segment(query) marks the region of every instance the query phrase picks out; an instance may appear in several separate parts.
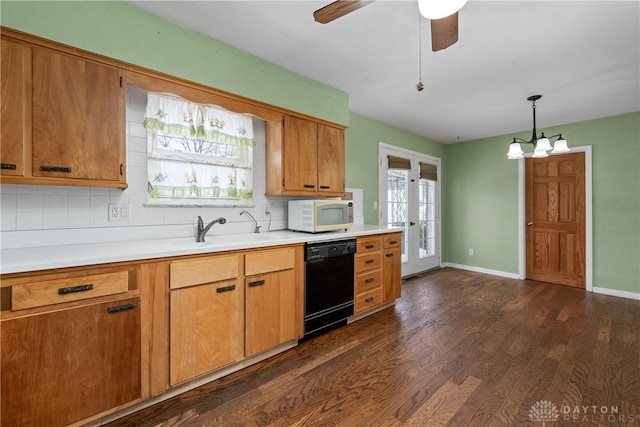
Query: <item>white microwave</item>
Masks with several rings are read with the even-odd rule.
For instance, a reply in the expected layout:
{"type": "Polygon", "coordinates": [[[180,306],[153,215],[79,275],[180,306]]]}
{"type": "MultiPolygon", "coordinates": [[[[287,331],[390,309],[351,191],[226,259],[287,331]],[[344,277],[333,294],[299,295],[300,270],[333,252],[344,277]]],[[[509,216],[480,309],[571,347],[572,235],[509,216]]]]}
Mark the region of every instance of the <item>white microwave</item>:
{"type": "Polygon", "coordinates": [[[347,229],[353,225],[353,202],[348,200],[330,200],[292,200],[288,202],[288,229],[296,231],[301,231],[314,233],[334,230],[347,229]]]}

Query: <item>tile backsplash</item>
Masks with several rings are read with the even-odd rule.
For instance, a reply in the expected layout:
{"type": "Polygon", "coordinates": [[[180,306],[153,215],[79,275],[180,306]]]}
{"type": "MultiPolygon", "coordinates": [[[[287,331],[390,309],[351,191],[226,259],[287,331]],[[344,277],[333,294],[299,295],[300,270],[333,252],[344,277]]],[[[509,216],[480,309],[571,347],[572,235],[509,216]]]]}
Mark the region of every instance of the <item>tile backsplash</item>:
{"type": "MultiPolygon", "coordinates": [[[[125,190],[97,188],[17,185],[0,185],[0,236],[2,249],[12,248],[126,240],[146,238],[166,238],[195,236],[195,226],[198,214],[206,221],[223,215],[228,221],[226,225],[214,228],[213,234],[233,234],[253,231],[252,221],[239,213],[246,208],[227,208],[145,207],[147,187],[146,166],[146,130],[143,126],[146,92],[130,86],[127,92],[126,140],[127,144],[127,179],[129,187],[125,190]],[[127,205],[128,220],[121,222],[108,222],[109,203],[127,205]]],[[[254,207],[246,209],[253,215],[266,232],[269,224],[268,210],[271,214],[271,230],[287,228],[287,197],[265,197],[264,122],[254,119],[256,146],[254,150],[254,207]]]]}

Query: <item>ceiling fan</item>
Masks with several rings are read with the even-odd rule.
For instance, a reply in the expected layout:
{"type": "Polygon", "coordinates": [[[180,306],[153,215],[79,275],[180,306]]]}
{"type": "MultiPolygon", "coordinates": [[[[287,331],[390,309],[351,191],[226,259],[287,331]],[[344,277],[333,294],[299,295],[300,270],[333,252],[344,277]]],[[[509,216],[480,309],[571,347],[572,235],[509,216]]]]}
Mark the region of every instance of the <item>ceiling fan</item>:
{"type": "MultiPolygon", "coordinates": [[[[430,19],[431,29],[432,51],[437,51],[445,49],[458,41],[458,10],[465,4],[467,0],[419,0],[420,13],[425,17],[430,19]]],[[[313,13],[315,21],[325,24],[341,17],[373,2],[375,0],[337,0],[317,10],[313,13]]]]}

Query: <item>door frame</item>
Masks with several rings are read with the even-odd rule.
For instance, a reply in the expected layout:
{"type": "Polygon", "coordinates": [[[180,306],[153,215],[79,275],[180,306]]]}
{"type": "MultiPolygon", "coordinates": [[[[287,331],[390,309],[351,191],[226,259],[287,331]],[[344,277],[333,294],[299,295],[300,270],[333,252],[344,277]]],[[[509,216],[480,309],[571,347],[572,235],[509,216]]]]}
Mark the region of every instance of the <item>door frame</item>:
{"type": "MultiPolygon", "coordinates": [[[[570,152],[574,153],[579,152],[585,152],[585,290],[593,292],[593,270],[592,219],[592,146],[571,147],[570,152]]],[[[518,186],[519,190],[518,201],[519,205],[518,210],[519,226],[518,230],[519,248],[519,258],[518,262],[519,278],[523,281],[526,277],[526,237],[525,200],[525,158],[531,157],[533,153],[526,153],[518,162],[518,186]]]]}
{"type": "MultiPolygon", "coordinates": [[[[392,151],[412,157],[415,156],[425,159],[436,165],[437,169],[436,194],[436,202],[437,206],[436,213],[436,239],[437,261],[437,267],[442,267],[442,217],[441,212],[442,208],[441,203],[442,162],[441,158],[411,150],[389,144],[383,142],[379,142],[378,147],[378,157],[379,161],[378,176],[378,224],[381,224],[383,217],[383,206],[386,210],[387,195],[382,192],[383,185],[386,189],[386,182],[387,178],[386,173],[387,168],[383,165],[383,160],[381,156],[381,149],[392,151]]],[[[411,275],[403,275],[403,277],[407,277],[411,275]]]]}

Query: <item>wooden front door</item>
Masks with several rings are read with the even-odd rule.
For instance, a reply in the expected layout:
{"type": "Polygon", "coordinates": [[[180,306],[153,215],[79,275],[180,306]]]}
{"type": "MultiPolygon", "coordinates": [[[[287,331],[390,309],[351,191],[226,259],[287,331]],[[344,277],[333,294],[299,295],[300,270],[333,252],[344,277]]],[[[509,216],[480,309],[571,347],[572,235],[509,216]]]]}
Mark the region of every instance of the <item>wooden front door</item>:
{"type": "Polygon", "coordinates": [[[537,159],[528,157],[525,161],[526,215],[526,277],[529,279],[584,288],[585,282],[585,153],[570,153],[537,159]]]}

